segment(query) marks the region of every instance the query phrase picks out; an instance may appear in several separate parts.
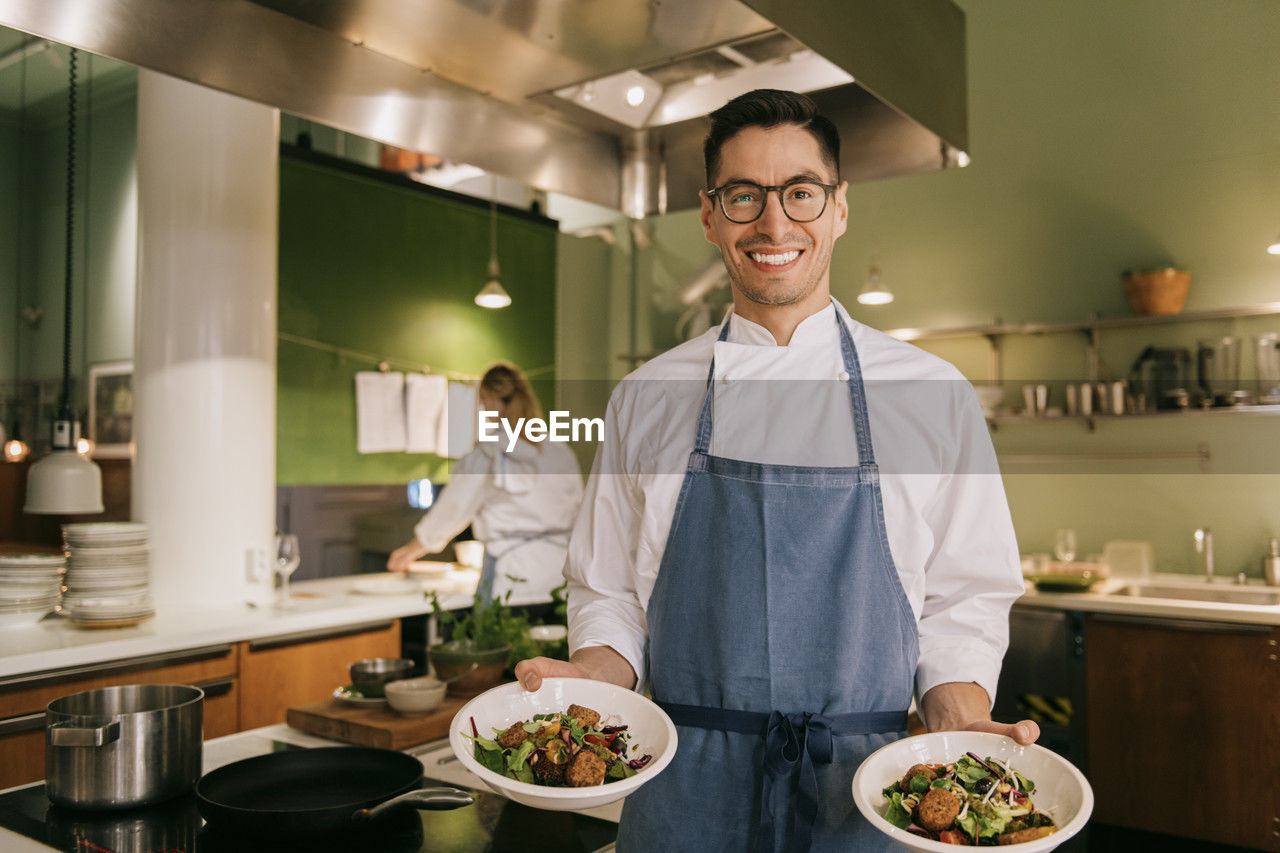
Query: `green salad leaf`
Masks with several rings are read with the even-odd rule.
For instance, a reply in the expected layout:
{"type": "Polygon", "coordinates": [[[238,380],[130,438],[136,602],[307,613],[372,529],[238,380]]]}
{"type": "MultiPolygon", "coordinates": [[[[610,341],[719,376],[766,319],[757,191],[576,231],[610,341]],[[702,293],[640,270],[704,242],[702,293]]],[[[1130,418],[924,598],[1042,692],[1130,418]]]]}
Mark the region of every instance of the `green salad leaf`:
{"type": "Polygon", "coordinates": [[[885,816],[887,820],[899,828],[905,829],[911,824],[912,820],[910,813],[902,806],[902,794],[898,792],[893,792],[890,796],[890,804],[887,812],[885,816]]]}

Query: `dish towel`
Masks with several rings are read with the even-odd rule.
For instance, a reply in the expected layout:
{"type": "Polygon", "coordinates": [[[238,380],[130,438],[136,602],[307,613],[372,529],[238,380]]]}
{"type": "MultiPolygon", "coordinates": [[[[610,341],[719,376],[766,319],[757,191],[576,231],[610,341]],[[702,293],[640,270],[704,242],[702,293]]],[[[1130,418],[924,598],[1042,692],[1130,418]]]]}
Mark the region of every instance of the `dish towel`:
{"type": "Polygon", "coordinates": [[[439,441],[437,453],[442,456],[455,459],[460,458],[473,449],[476,443],[478,404],[478,389],[474,383],[450,382],[448,388],[447,416],[444,420],[445,427],[439,441]]]}
{"type": "Polygon", "coordinates": [[[356,373],[357,451],[361,453],[403,452],[406,448],[404,386],[404,374],[396,372],[383,372],[365,371],[356,373]]]}
{"type": "Polygon", "coordinates": [[[411,373],[405,375],[406,449],[410,453],[438,453],[442,447],[440,439],[445,432],[449,381],[443,376],[411,373]]]}

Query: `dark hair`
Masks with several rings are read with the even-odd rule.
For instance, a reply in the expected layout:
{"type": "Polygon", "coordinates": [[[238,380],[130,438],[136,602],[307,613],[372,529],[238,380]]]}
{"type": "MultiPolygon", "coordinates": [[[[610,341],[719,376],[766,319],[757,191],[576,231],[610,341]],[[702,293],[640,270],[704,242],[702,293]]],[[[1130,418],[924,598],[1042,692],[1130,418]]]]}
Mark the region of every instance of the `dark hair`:
{"type": "Polygon", "coordinates": [[[720,152],[724,143],[744,128],[755,126],[770,128],[783,124],[796,124],[811,134],[818,143],[824,162],[832,168],[839,181],[839,163],[840,143],[838,131],[830,120],[818,113],[816,104],[806,95],[789,91],[770,89],[757,89],[735,98],[710,114],[712,125],[704,141],[704,155],[707,184],[712,185],[713,177],[719,166],[720,152]]]}

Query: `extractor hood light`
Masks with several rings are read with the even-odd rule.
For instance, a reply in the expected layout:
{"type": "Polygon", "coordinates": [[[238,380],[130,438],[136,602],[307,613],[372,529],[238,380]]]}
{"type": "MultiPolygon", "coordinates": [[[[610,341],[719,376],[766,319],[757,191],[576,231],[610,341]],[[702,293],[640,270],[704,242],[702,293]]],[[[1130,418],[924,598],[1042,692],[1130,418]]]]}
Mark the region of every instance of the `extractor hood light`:
{"type": "Polygon", "coordinates": [[[644,88],[638,85],[636,85],[627,89],[625,97],[629,106],[634,107],[638,107],[644,102],[646,95],[644,88]]]}
{"type": "Polygon", "coordinates": [[[956,157],[958,167],[962,168],[966,167],[970,164],[971,160],[966,151],[958,151],[956,157]]]}
{"type": "Polygon", "coordinates": [[[1278,237],[1267,247],[1267,251],[1271,254],[1276,255],[1280,255],[1280,236],[1276,236],[1278,237]]]}

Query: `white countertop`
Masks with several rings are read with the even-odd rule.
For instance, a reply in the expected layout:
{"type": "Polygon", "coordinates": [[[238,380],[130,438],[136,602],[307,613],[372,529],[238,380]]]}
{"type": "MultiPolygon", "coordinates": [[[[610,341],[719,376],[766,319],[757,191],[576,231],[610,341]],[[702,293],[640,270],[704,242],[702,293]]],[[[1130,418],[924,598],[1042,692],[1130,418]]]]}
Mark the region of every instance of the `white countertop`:
{"type": "MultiPolygon", "coordinates": [[[[69,619],[51,615],[35,625],[0,630],[0,678],[256,639],[336,628],[429,613],[432,601],[422,594],[371,595],[352,592],[354,583],[377,575],[358,575],[299,582],[291,585],[297,597],[293,609],[244,605],[205,610],[165,608],[161,602],[154,617],[132,628],[87,629],[74,626],[69,619]]],[[[439,595],[445,609],[465,608],[473,602],[473,593],[455,592],[439,595]]],[[[511,605],[545,603],[545,599],[525,600],[512,596],[511,605]]]]}
{"type": "MultiPolygon", "coordinates": [[[[1128,583],[1142,583],[1184,587],[1192,591],[1207,586],[1205,578],[1187,574],[1155,574],[1143,580],[1109,578],[1095,585],[1090,591],[1069,593],[1041,592],[1028,581],[1027,591],[1014,606],[1175,619],[1184,619],[1242,624],[1254,624],[1280,626],[1280,605],[1249,605],[1167,598],[1151,598],[1116,593],[1128,583]]],[[[1213,586],[1217,588],[1280,592],[1280,588],[1267,586],[1256,581],[1240,586],[1225,579],[1215,579],[1213,586]]]]}

